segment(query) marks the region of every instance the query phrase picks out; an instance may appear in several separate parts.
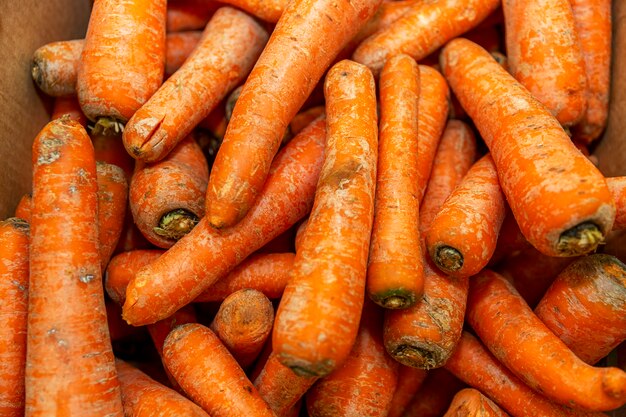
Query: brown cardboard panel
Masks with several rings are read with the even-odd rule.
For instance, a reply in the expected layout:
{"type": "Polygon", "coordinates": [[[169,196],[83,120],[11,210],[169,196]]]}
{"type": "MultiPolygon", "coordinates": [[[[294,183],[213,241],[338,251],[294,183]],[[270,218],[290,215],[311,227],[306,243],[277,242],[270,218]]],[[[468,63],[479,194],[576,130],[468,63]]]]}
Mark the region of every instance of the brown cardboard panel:
{"type": "Polygon", "coordinates": [[[0,219],[12,215],[21,195],[30,191],[31,173],[31,144],[38,131],[48,122],[49,116],[46,107],[51,104],[48,99],[39,95],[32,81],[30,73],[30,65],[32,54],[38,47],[46,43],[58,40],[65,40],[84,37],[88,21],[91,4],[91,0],[0,0],[0,204],[0,219]]]}

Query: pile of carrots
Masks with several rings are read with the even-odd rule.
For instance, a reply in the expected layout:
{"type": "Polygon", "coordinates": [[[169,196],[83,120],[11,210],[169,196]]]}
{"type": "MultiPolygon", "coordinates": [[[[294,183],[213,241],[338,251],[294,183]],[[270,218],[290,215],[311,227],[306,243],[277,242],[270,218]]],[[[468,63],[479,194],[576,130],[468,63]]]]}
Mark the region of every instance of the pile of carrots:
{"type": "Polygon", "coordinates": [[[13,216],[0,224],[0,416],[355,416],[509,416],[522,417],[601,416],[626,404],[626,372],[607,354],[626,347],[626,264],[603,248],[616,232],[626,229],[626,177],[605,178],[590,153],[606,128],[610,74],[611,0],[290,0],[95,0],[85,39],[47,43],[33,54],[32,78],[39,89],[54,98],[54,113],[32,143],[32,195],[24,195],[13,216]]]}

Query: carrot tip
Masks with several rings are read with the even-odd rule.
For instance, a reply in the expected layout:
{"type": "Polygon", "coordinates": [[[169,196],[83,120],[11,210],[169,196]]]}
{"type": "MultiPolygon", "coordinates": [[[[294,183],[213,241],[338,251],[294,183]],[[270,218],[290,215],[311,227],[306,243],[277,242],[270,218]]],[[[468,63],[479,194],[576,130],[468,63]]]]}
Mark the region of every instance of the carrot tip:
{"type": "Polygon", "coordinates": [[[96,122],[90,132],[94,135],[98,135],[111,136],[118,135],[123,132],[124,128],[124,124],[119,121],[109,117],[100,117],[96,122]]]}
{"type": "Polygon", "coordinates": [[[603,390],[611,397],[617,399],[622,399],[626,400],[626,374],[621,369],[613,368],[607,368],[603,376],[602,380],[603,390]]]}
{"type": "Polygon", "coordinates": [[[434,256],[434,261],[440,269],[446,272],[454,272],[460,270],[462,267],[464,262],[463,255],[459,251],[452,247],[448,246],[441,246],[437,248],[435,258],[434,256]]]}
{"type": "Polygon", "coordinates": [[[44,72],[41,67],[41,63],[35,60],[32,65],[31,72],[32,77],[35,82],[39,88],[43,90],[43,86],[44,82],[43,75],[44,72]]]}
{"type": "Polygon", "coordinates": [[[433,350],[411,345],[402,344],[396,347],[394,351],[391,354],[392,357],[404,365],[416,368],[430,370],[439,367],[443,365],[440,354],[433,350]]]}
{"type": "Polygon", "coordinates": [[[557,244],[557,251],[560,256],[575,256],[582,255],[596,249],[599,244],[603,241],[604,236],[596,224],[589,222],[584,222],[573,227],[562,233],[557,244]]]}
{"type": "Polygon", "coordinates": [[[154,232],[158,235],[164,238],[174,240],[178,240],[191,231],[196,226],[200,219],[194,214],[184,209],[177,209],[164,214],[161,218],[158,226],[153,228],[154,232]]]}

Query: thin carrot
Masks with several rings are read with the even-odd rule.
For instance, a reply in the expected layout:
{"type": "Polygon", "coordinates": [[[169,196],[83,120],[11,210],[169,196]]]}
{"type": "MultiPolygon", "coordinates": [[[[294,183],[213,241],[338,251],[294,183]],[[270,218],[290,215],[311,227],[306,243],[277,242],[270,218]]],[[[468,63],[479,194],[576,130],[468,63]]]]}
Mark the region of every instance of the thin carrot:
{"type": "Polygon", "coordinates": [[[529,386],[559,403],[595,411],[604,411],[617,408],[626,403],[626,373],[618,368],[593,368],[576,357],[574,353],[543,324],[508,281],[498,274],[488,270],[484,270],[473,278],[468,301],[467,320],[490,351],[505,365],[529,386]]]}
{"type": "Polygon", "coordinates": [[[326,155],[304,237],[295,260],[291,279],[286,288],[277,313],[273,336],[273,345],[280,361],[300,375],[324,376],[336,369],[349,354],[358,332],[358,325],[364,298],[368,252],[374,212],[374,196],[376,181],[377,133],[376,95],[373,76],[365,66],[345,60],[334,65],[325,79],[326,113],[328,117],[326,155]]]}
{"type": "Polygon", "coordinates": [[[24,415],[25,395],[24,377],[26,358],[27,321],[28,305],[29,257],[29,225],[25,220],[17,218],[10,218],[0,222],[0,316],[3,320],[3,324],[0,330],[0,415],[8,417],[16,417],[24,415]]]}
{"type": "Polygon", "coordinates": [[[622,230],[626,229],[626,176],[618,177],[606,178],[607,184],[608,186],[616,206],[616,215],[612,230],[622,230]]]}
{"type": "Polygon", "coordinates": [[[247,256],[281,233],[288,229],[310,211],[323,159],[325,136],[325,120],[318,120],[312,124],[286,146],[276,158],[262,196],[254,206],[249,216],[238,226],[225,231],[214,231],[204,217],[191,232],[180,240],[161,257],[140,271],[129,284],[126,294],[127,298],[124,308],[124,317],[130,324],[139,325],[154,322],[166,317],[190,302],[219,279],[223,277],[247,256]]]}
{"type": "Polygon", "coordinates": [[[98,161],[96,165],[98,190],[98,228],[99,242],[100,262],[102,270],[104,271],[116,247],[122,231],[127,203],[128,187],[124,171],[118,166],[98,161]]]}
{"type": "Polygon", "coordinates": [[[535,309],[536,316],[581,359],[590,364],[594,364],[607,355],[623,341],[626,340],[626,265],[612,255],[594,254],[577,260],[558,275],[535,309]]]}
{"type": "Polygon", "coordinates": [[[521,251],[531,247],[531,246],[520,230],[519,226],[507,203],[507,211],[502,224],[494,252],[490,260],[489,265],[492,266],[497,264],[508,256],[515,255],[521,251]]]}
{"type": "Polygon", "coordinates": [[[418,2],[388,27],[376,33],[361,43],[353,55],[354,60],[367,66],[376,74],[380,72],[386,60],[391,56],[404,53],[419,61],[443,45],[448,41],[466,32],[477,25],[496,9],[500,2],[496,0],[468,0],[464,1],[450,0],[432,2],[418,2]]]}
{"type": "Polygon", "coordinates": [[[292,134],[295,135],[301,131],[309,124],[320,116],[325,112],[325,106],[315,106],[299,113],[292,119],[289,125],[289,129],[292,134]]]}
{"type": "Polygon", "coordinates": [[[96,160],[120,167],[124,172],[129,184],[135,167],[135,160],[126,152],[121,139],[121,134],[105,134],[97,133],[90,135],[93,143],[96,160]]]}
{"type": "Polygon", "coordinates": [[[124,304],[126,296],[126,288],[129,282],[141,268],[149,264],[159,258],[165,252],[162,250],[136,250],[120,253],[112,258],[107,267],[105,275],[105,288],[107,293],[112,300],[121,305],[124,304]]]}
{"type": "Polygon", "coordinates": [[[204,29],[214,14],[223,4],[217,1],[201,0],[176,0],[174,1],[168,1],[167,8],[166,27],[167,33],[197,30],[204,29]]]}
{"type": "Polygon", "coordinates": [[[64,415],[99,416],[123,416],[121,398],[107,326],[98,247],[96,162],[90,139],[82,126],[67,117],[51,121],[36,137],[33,146],[33,200],[31,226],[29,301],[26,374],[26,416],[46,415],[52,410],[64,415]]]}
{"type": "Polygon", "coordinates": [[[404,411],[422,385],[427,375],[427,371],[403,365],[398,366],[398,375],[396,388],[390,403],[387,417],[401,417],[404,411]]]}
{"type": "Polygon", "coordinates": [[[443,368],[438,368],[429,372],[422,388],[414,395],[401,417],[441,417],[449,406],[455,394],[464,387],[464,384],[452,374],[443,368]]]}
{"type": "Polygon", "coordinates": [[[449,408],[444,417],[508,417],[508,415],[489,399],[476,390],[471,388],[467,388],[460,391],[456,394],[449,408]]]}
{"type": "Polygon", "coordinates": [[[240,221],[249,210],[259,195],[267,178],[271,162],[278,150],[287,127],[339,52],[375,12],[382,0],[357,0],[349,2],[338,2],[334,0],[294,0],[287,6],[268,43],[247,80],[236,105],[211,173],[207,196],[207,215],[209,223],[216,228],[230,227],[240,221]]]}
{"type": "Polygon", "coordinates": [[[201,40],[202,35],[202,31],[185,31],[187,32],[169,33],[166,37],[166,44],[165,75],[170,76],[176,72],[193,52],[201,40]]]}
{"type": "Polygon", "coordinates": [[[274,413],[259,395],[256,389],[248,379],[244,372],[217,337],[210,329],[198,324],[185,324],[174,329],[165,340],[164,349],[164,361],[166,366],[192,400],[213,417],[247,417],[252,416],[265,417],[273,417],[274,413]]]}
{"type": "Polygon", "coordinates": [[[140,340],[145,334],[145,328],[139,328],[131,326],[124,322],[121,316],[121,306],[117,304],[113,301],[105,298],[105,307],[107,315],[107,323],[110,337],[113,347],[114,354],[116,352],[116,344],[119,342],[125,342],[128,340],[133,343],[140,340]]]}
{"type": "Polygon", "coordinates": [[[20,200],[15,210],[15,217],[25,220],[27,223],[30,222],[31,217],[32,199],[32,195],[28,194],[24,194],[20,200]]]}
{"type": "Polygon", "coordinates": [[[153,163],[163,158],[182,140],[191,132],[193,128],[217,106],[227,93],[245,78],[259,55],[267,39],[267,32],[252,18],[245,13],[229,7],[223,7],[217,11],[205,29],[200,42],[179,70],[175,72],[133,116],[127,124],[123,134],[123,138],[126,149],[134,158],[153,163]]]}
{"type": "Polygon", "coordinates": [[[578,151],[560,125],[538,101],[520,84],[516,81],[482,48],[464,39],[456,39],[443,48],[441,63],[448,81],[459,100],[476,125],[491,152],[500,179],[500,183],[522,232],[532,245],[545,254],[551,256],[573,256],[593,251],[610,229],[614,221],[615,209],[604,177],[591,162],[578,151]]]}
{"type": "Polygon", "coordinates": [[[66,41],[54,42],[44,45],[36,50],[33,55],[31,73],[33,79],[39,88],[46,94],[54,97],[71,96],[76,94],[76,83],[78,67],[84,44],[83,40],[66,41]]]}
{"type": "Polygon", "coordinates": [[[80,107],[80,104],[75,96],[71,96],[67,97],[56,97],[54,101],[53,109],[51,117],[51,120],[59,118],[66,114],[70,116],[69,117],[78,122],[85,127],[87,126],[87,119],[80,107]]]}
{"type": "Polygon", "coordinates": [[[430,257],[440,270],[455,276],[470,276],[477,273],[486,266],[495,250],[498,234],[506,212],[505,199],[499,184],[497,172],[490,155],[487,155],[474,164],[462,181],[447,199],[434,219],[425,236],[430,257]]]}

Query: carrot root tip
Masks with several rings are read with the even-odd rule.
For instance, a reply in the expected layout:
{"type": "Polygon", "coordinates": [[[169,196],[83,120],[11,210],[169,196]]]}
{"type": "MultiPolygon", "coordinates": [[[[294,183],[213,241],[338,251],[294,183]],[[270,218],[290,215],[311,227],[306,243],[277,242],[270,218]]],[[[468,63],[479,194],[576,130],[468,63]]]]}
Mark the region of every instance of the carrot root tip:
{"type": "Polygon", "coordinates": [[[463,256],[459,251],[452,247],[448,246],[441,246],[437,248],[434,260],[439,268],[446,272],[455,272],[461,269],[463,265],[464,261],[463,256]]]}
{"type": "Polygon", "coordinates": [[[626,400],[626,374],[621,369],[613,368],[607,368],[603,376],[602,381],[603,389],[607,395],[613,398],[618,399],[626,400]]]}
{"type": "Polygon", "coordinates": [[[557,243],[557,250],[560,255],[565,257],[582,255],[596,249],[598,245],[602,242],[604,237],[598,226],[596,224],[589,222],[584,222],[569,229],[562,233],[557,243]]]}
{"type": "Polygon", "coordinates": [[[164,214],[161,218],[158,226],[153,228],[153,231],[158,235],[164,238],[174,240],[178,240],[191,231],[196,226],[200,219],[194,214],[184,209],[177,209],[164,214]]]}
{"type": "Polygon", "coordinates": [[[430,370],[443,365],[439,354],[431,349],[428,349],[412,345],[403,344],[396,347],[391,354],[392,357],[404,365],[416,368],[430,370]]]}
{"type": "Polygon", "coordinates": [[[124,128],[124,124],[116,119],[108,117],[100,117],[91,129],[91,134],[96,135],[113,136],[118,135],[123,132],[124,128]]]}

